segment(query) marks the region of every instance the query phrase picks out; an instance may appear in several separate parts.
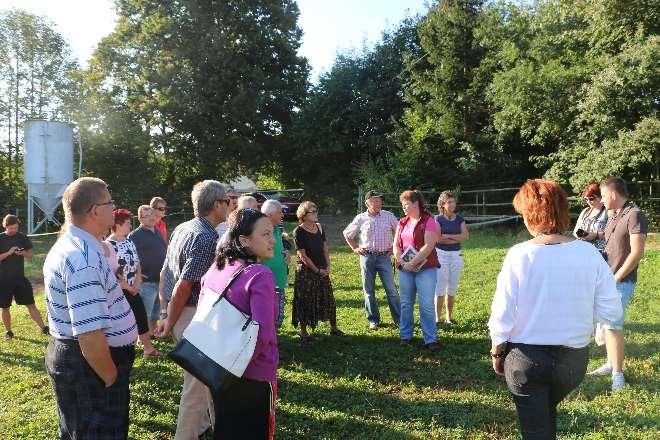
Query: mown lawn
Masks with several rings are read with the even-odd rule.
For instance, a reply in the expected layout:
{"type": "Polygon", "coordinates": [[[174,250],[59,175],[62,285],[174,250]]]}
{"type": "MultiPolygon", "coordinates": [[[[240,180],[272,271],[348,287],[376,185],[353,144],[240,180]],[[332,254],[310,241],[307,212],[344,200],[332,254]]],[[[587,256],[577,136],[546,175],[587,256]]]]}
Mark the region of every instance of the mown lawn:
{"type": "MultiPolygon", "coordinates": [[[[466,267],[459,289],[456,314],[457,325],[440,330],[441,351],[434,354],[422,353],[419,329],[413,346],[399,347],[397,330],[390,325],[373,332],[368,331],[364,314],[359,271],[355,256],[342,247],[332,248],[333,275],[340,327],[349,335],[342,338],[328,336],[328,325],[320,325],[312,345],[301,347],[298,343],[295,329],[288,323],[280,334],[281,365],[279,370],[278,439],[517,439],[516,414],[504,383],[491,371],[486,323],[497,274],[508,245],[526,239],[526,235],[492,231],[473,235],[465,250],[466,267]]],[[[660,308],[660,239],[651,238],[640,272],[640,280],[628,314],[626,331],[627,377],[630,384],[625,391],[612,396],[607,378],[587,380],[560,406],[559,437],[565,439],[660,439],[660,385],[660,323],[658,319],[660,308]]],[[[24,308],[13,306],[15,340],[8,342],[0,340],[0,439],[51,439],[57,435],[54,396],[44,369],[44,352],[48,337],[39,334],[24,308]]],[[[173,439],[182,375],[180,369],[168,360],[144,360],[139,356],[132,374],[131,439],[173,439]]],[[[38,281],[42,260],[51,240],[34,240],[38,254],[28,269],[29,276],[38,281]]],[[[599,366],[604,360],[604,349],[592,346],[589,368],[599,366]]],[[[381,291],[379,296],[384,322],[389,323],[389,313],[381,291]]],[[[39,284],[37,302],[43,310],[43,289],[39,284]]],[[[159,349],[166,350],[171,346],[168,342],[159,342],[159,349]]]]}

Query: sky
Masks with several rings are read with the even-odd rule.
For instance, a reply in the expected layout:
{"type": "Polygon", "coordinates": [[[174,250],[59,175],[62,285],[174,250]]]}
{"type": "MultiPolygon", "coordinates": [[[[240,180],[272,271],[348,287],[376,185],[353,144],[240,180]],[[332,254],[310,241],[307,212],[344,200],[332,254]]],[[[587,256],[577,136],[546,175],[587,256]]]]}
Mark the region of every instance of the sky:
{"type": "MultiPolygon", "coordinates": [[[[322,72],[329,70],[337,53],[353,49],[361,49],[364,43],[371,45],[380,39],[382,31],[396,25],[401,19],[428,11],[428,0],[298,0],[300,11],[299,25],[304,32],[300,53],[307,57],[312,67],[312,80],[317,79],[322,72]]],[[[0,0],[0,10],[14,8],[22,8],[32,13],[46,17],[55,23],[57,29],[68,42],[81,64],[85,66],[98,42],[114,29],[116,18],[112,0],[0,0]]]]}

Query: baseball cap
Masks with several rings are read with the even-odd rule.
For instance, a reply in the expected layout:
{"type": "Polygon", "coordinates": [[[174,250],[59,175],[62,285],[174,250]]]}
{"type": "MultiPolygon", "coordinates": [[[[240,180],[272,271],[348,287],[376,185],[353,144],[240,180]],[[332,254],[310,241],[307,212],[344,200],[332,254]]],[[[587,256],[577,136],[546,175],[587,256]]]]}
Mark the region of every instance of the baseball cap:
{"type": "Polygon", "coordinates": [[[383,196],[383,194],[374,190],[370,190],[365,194],[365,198],[364,200],[366,201],[371,198],[374,197],[378,197],[382,198],[383,196]]]}

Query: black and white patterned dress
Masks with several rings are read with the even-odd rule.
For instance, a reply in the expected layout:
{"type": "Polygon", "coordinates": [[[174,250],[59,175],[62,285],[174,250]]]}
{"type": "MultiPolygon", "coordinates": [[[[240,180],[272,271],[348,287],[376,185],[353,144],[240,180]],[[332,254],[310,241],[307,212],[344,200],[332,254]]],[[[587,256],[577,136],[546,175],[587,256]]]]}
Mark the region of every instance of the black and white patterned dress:
{"type": "Polygon", "coordinates": [[[119,266],[124,268],[122,274],[129,285],[133,286],[136,281],[137,273],[140,261],[138,255],[135,245],[130,239],[125,239],[121,241],[116,240],[112,235],[105,241],[112,246],[117,256],[119,266]]]}

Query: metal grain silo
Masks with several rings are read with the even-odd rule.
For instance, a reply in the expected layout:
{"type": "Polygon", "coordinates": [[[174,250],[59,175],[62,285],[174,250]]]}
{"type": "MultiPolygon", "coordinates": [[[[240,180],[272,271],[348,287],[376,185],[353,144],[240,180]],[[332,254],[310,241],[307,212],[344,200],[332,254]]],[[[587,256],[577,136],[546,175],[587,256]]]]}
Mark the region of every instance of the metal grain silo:
{"type": "Polygon", "coordinates": [[[24,177],[28,192],[28,233],[32,233],[48,220],[60,226],[60,224],[54,216],[54,212],[61,202],[62,195],[66,187],[73,179],[73,128],[69,123],[39,120],[25,121],[24,130],[24,177]],[[34,210],[35,205],[45,214],[43,220],[35,225],[34,210]]]}

